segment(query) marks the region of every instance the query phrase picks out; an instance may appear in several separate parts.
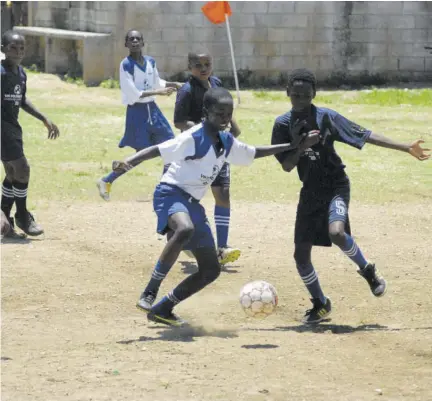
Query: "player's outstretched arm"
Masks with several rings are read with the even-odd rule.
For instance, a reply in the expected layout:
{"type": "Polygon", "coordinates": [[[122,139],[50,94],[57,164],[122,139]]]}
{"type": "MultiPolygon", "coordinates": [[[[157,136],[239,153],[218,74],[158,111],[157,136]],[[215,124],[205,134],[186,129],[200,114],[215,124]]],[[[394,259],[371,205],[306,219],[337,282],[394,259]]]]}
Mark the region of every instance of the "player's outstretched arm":
{"type": "Polygon", "coordinates": [[[290,143],[274,145],[257,147],[256,148],[255,158],[259,158],[274,155],[280,153],[298,149],[295,153],[302,152],[307,148],[311,146],[319,141],[319,131],[312,131],[307,134],[299,135],[290,143]]]}
{"type": "Polygon", "coordinates": [[[300,143],[297,148],[295,152],[290,152],[285,158],[281,164],[284,171],[289,172],[295,168],[298,163],[301,156],[305,150],[319,142],[321,138],[320,135],[320,131],[314,130],[306,134],[304,134],[299,137],[300,143]]]}
{"type": "Polygon", "coordinates": [[[405,144],[394,141],[391,139],[379,134],[372,133],[366,141],[367,142],[377,146],[383,147],[408,153],[417,159],[421,161],[426,160],[430,158],[430,149],[423,148],[419,145],[425,142],[422,140],[417,140],[409,144],[405,144]]]}
{"type": "Polygon", "coordinates": [[[170,87],[175,89],[178,90],[184,85],[184,83],[178,82],[168,82],[167,80],[166,85],[166,87],[170,87]]]}
{"type": "Polygon", "coordinates": [[[22,104],[21,103],[21,108],[29,114],[41,121],[43,122],[48,131],[48,138],[51,139],[55,139],[60,135],[58,127],[53,123],[44,115],[36,109],[36,108],[28,98],[26,97],[22,104]]]}
{"type": "Polygon", "coordinates": [[[161,154],[158,146],[153,146],[142,150],[127,158],[123,161],[113,161],[112,166],[113,171],[119,173],[123,173],[129,170],[135,166],[146,160],[149,160],[161,156],[161,154]]]}

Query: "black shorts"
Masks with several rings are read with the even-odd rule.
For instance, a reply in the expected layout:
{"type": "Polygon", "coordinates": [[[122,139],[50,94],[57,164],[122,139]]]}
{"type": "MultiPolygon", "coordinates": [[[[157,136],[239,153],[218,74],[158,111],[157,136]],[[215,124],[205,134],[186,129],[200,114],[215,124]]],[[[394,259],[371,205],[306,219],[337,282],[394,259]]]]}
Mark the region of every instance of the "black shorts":
{"type": "Polygon", "coordinates": [[[311,243],[316,246],[333,246],[329,234],[329,223],[336,221],[343,221],[345,224],[345,230],[349,235],[351,232],[348,211],[350,196],[350,187],[348,182],[347,184],[333,189],[323,189],[316,191],[301,189],[300,196],[296,217],[294,241],[296,244],[301,243],[311,243]]]}
{"type": "Polygon", "coordinates": [[[211,185],[213,187],[229,187],[230,185],[230,168],[229,163],[224,163],[218,175],[211,185]]]}
{"type": "Polygon", "coordinates": [[[16,160],[24,156],[23,145],[22,132],[21,128],[16,127],[6,122],[2,121],[1,128],[1,160],[6,162],[16,160]]]}

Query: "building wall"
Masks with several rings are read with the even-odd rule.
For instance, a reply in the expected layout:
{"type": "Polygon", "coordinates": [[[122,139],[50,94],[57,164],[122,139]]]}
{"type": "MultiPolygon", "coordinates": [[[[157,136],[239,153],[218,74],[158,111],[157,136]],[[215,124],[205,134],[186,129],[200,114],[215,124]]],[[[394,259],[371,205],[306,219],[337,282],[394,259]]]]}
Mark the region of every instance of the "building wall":
{"type": "MultiPolygon", "coordinates": [[[[432,46],[432,2],[362,2],[231,2],[232,14],[230,22],[237,64],[241,79],[255,84],[264,78],[269,82],[278,83],[286,77],[286,73],[295,68],[306,67],[313,69],[321,80],[335,78],[355,79],[378,75],[385,79],[432,80],[432,55],[423,46],[432,46]]],[[[124,46],[124,34],[130,28],[137,28],[144,33],[146,44],[145,53],[155,57],[161,73],[170,76],[187,70],[187,51],[205,48],[214,56],[215,73],[222,76],[232,76],[232,68],[225,24],[213,25],[205,18],[200,9],[205,2],[94,2],[29,2],[29,25],[42,26],[114,34],[113,46],[112,75],[117,76],[118,63],[126,54],[124,46]]]]}

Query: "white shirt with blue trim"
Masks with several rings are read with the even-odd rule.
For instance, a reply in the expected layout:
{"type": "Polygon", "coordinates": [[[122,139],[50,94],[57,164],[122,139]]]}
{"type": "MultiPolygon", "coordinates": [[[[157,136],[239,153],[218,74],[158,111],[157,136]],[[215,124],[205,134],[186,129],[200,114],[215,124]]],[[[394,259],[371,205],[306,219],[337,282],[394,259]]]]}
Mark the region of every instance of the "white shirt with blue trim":
{"type": "Polygon", "coordinates": [[[225,162],[246,166],[250,165],[254,161],[256,151],[255,147],[243,143],[234,138],[232,134],[228,132],[220,132],[219,135],[223,144],[223,148],[219,153],[215,148],[210,137],[204,131],[203,124],[199,124],[180,134],[175,138],[162,143],[158,147],[163,160],[164,164],[171,164],[166,173],[161,177],[161,183],[165,183],[177,186],[198,200],[203,198],[211,184],[216,178],[225,162]]]}
{"type": "Polygon", "coordinates": [[[128,55],[120,64],[120,70],[119,72],[120,84],[122,95],[122,103],[126,105],[132,105],[135,103],[147,103],[155,101],[155,97],[151,96],[140,98],[142,91],[149,90],[154,90],[166,87],[166,81],[160,78],[155,61],[151,56],[143,56],[144,61],[144,65],[140,65],[132,58],[128,55]]]}

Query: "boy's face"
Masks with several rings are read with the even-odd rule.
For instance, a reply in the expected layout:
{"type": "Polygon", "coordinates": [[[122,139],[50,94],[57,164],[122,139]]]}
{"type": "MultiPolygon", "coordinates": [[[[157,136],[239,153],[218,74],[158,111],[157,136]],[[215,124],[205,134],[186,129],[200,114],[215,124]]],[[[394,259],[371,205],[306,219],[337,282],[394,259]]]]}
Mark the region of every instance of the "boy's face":
{"type": "Polygon", "coordinates": [[[291,87],[289,87],[288,92],[292,105],[293,110],[298,112],[303,111],[309,108],[315,95],[314,92],[313,87],[310,83],[302,81],[294,81],[291,87]]]}
{"type": "Polygon", "coordinates": [[[3,53],[5,54],[5,58],[10,61],[15,65],[19,65],[24,57],[25,53],[25,41],[22,36],[17,34],[18,35],[13,35],[12,39],[8,45],[3,47],[3,53]]]}
{"type": "Polygon", "coordinates": [[[131,52],[140,52],[142,48],[144,45],[144,43],[142,35],[139,31],[132,31],[128,33],[127,39],[125,45],[130,51],[131,52]]]}
{"type": "Polygon", "coordinates": [[[208,80],[208,79],[212,73],[212,58],[208,55],[200,55],[196,58],[190,60],[189,64],[189,68],[191,72],[192,76],[203,81],[208,80]]]}
{"type": "Polygon", "coordinates": [[[213,127],[219,131],[225,130],[228,126],[232,118],[233,110],[233,100],[229,98],[225,98],[220,100],[219,102],[211,106],[208,111],[207,116],[207,120],[213,127]]]}

